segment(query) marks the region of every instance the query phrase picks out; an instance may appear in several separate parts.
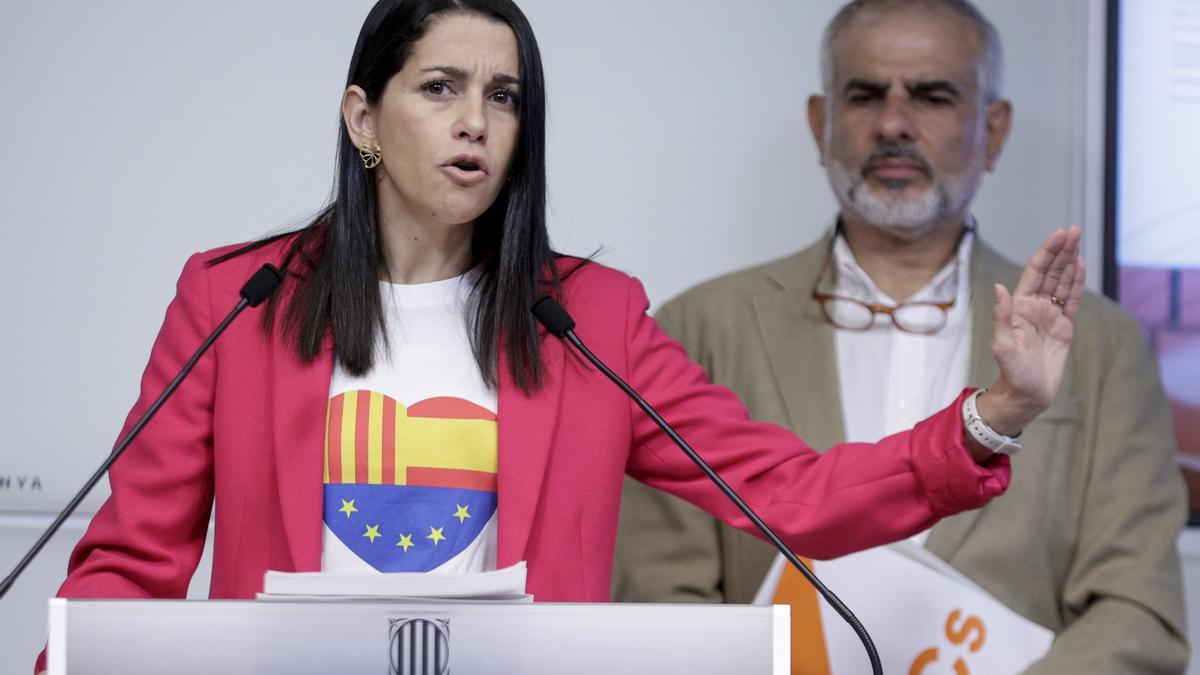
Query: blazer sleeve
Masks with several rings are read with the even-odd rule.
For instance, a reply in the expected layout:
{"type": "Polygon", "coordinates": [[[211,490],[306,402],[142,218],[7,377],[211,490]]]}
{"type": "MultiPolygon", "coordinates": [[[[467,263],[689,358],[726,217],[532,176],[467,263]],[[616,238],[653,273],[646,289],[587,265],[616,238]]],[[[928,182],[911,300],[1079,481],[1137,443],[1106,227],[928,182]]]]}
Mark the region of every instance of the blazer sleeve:
{"type": "MultiPolygon", "coordinates": [[[[211,349],[138,437],[112,466],[109,475],[111,494],[95,515],[70,557],[67,578],[58,591],[59,598],[183,598],[202,554],[213,500],[212,422],[216,353],[211,349]]],[[[141,381],[140,394],[119,435],[123,437],[172,380],[215,326],[210,300],[208,274],[204,259],[197,253],[186,264],[141,381]]],[[[45,653],[38,660],[37,671],[45,670],[45,653]]]]}
{"type": "Polygon", "coordinates": [[[1077,549],[1062,586],[1060,601],[1065,625],[1047,655],[1029,669],[1027,673],[1163,674],[1184,672],[1188,657],[1181,567],[1175,541],[1186,519],[1186,497],[1180,473],[1174,462],[1175,439],[1169,405],[1158,377],[1158,369],[1139,326],[1129,317],[1121,315],[1120,338],[1099,395],[1100,407],[1093,421],[1093,460],[1083,502],[1077,549]]]}
{"type": "MultiPolygon", "coordinates": [[[[627,371],[631,384],[796,552],[812,558],[831,558],[901,539],[923,530],[943,516],[978,507],[1004,491],[1011,473],[1007,457],[999,456],[982,466],[975,463],[964,446],[959,400],[911,429],[873,444],[851,443],[838,445],[821,455],[783,427],[751,421],[743,405],[729,389],[709,383],[703,369],[645,313],[649,303],[639,282],[630,283],[626,313],[627,371]]],[[[708,511],[734,527],[757,534],[755,526],[731,504],[649,418],[635,408],[628,473],[651,486],[676,495],[708,511]]]]}

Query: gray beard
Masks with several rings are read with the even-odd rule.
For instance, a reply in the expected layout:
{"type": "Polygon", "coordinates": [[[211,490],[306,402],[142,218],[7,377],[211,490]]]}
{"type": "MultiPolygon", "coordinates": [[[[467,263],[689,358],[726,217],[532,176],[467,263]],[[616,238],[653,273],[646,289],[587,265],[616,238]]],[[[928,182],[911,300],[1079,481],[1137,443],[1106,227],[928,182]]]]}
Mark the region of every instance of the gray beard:
{"type": "Polygon", "coordinates": [[[904,240],[914,241],[925,236],[947,217],[965,208],[977,189],[982,174],[980,170],[970,169],[959,175],[934,176],[930,189],[915,198],[906,199],[881,197],[866,189],[862,171],[852,171],[835,159],[827,158],[827,171],[831,185],[842,207],[851,211],[866,223],[904,240]]]}

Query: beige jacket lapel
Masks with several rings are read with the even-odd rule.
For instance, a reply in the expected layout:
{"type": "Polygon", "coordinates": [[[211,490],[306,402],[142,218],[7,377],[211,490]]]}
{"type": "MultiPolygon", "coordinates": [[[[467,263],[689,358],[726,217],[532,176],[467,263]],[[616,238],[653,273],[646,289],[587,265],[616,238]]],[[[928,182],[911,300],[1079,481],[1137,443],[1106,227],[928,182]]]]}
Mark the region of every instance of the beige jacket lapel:
{"type": "Polygon", "coordinates": [[[811,287],[832,238],[832,230],[816,244],[790,257],[769,265],[764,271],[778,291],[758,295],[753,301],[758,328],[762,334],[775,385],[789,417],[791,428],[810,445],[821,451],[844,440],[843,415],[832,327],[824,320],[818,304],[811,298],[811,287]]]}

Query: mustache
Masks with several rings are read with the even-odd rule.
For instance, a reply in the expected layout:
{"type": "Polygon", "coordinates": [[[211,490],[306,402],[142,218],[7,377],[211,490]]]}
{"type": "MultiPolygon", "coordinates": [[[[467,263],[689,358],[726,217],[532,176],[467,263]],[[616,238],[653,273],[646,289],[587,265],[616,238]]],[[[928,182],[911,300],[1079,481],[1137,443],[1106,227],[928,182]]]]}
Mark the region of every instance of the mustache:
{"type": "Polygon", "coordinates": [[[935,175],[931,161],[912,147],[906,146],[889,145],[880,147],[873,151],[863,162],[859,170],[860,175],[865,174],[868,168],[874,163],[882,160],[903,159],[917,163],[930,176],[935,175]]]}

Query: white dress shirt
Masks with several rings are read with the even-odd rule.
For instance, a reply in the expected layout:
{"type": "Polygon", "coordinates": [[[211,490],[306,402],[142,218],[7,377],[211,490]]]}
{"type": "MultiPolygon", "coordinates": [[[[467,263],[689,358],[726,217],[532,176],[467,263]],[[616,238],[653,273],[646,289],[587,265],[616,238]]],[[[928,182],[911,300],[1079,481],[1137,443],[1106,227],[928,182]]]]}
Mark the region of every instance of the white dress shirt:
{"type": "MultiPolygon", "coordinates": [[[[876,315],[874,326],[864,331],[835,328],[835,347],[846,441],[875,442],[889,435],[908,429],[943,408],[956,398],[966,384],[970,359],[972,328],[969,266],[974,233],[967,231],[957,249],[958,267],[952,260],[924,287],[905,301],[956,302],[948,311],[946,325],[934,334],[915,334],[898,330],[887,315],[876,315]]],[[[894,306],[898,301],[882,292],[858,264],[844,238],[839,233],[833,245],[834,283],[832,293],[874,304],[894,306]]],[[[913,538],[923,544],[927,532],[913,538]]]]}

